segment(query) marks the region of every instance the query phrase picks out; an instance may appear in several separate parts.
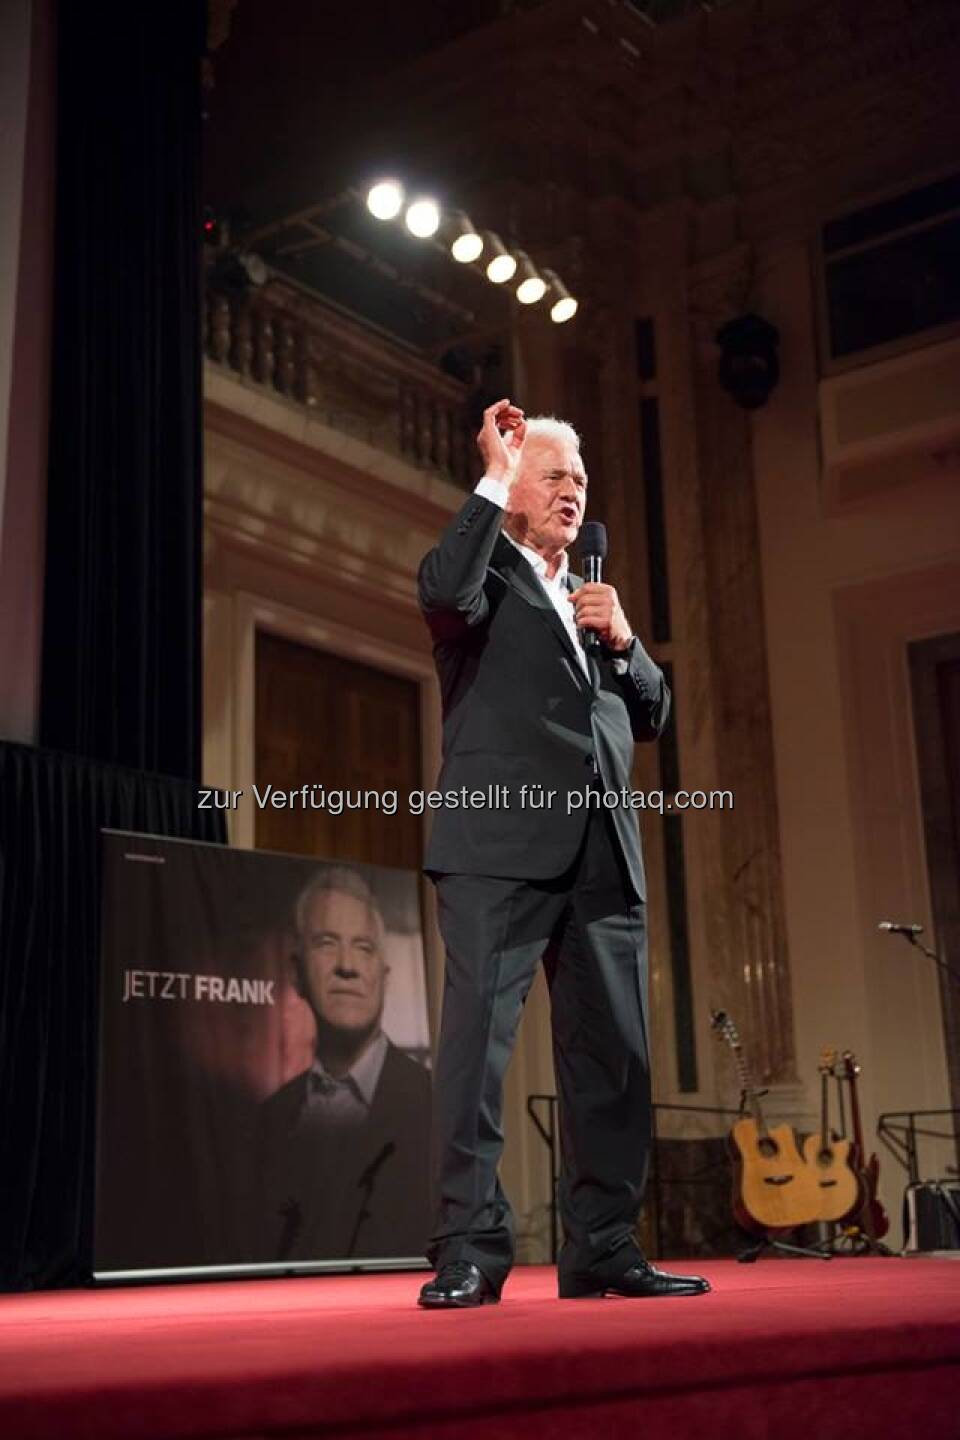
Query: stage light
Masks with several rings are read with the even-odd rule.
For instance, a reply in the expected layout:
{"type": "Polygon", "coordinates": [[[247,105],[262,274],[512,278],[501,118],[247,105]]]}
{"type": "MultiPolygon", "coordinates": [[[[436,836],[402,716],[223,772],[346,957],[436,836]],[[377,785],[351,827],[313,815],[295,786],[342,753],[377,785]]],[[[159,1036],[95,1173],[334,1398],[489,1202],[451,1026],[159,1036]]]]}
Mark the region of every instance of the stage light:
{"type": "Polygon", "coordinates": [[[510,280],[516,272],[517,266],[517,260],[507,250],[500,238],[492,232],[487,232],[486,243],[492,253],[492,258],[487,265],[486,274],[492,283],[501,284],[510,280]]]}
{"type": "Polygon", "coordinates": [[[561,324],[573,318],[578,309],[578,303],[574,297],[567,295],[560,298],[551,308],[550,315],[554,323],[561,324]]]}
{"type": "Polygon", "coordinates": [[[242,252],[237,255],[238,261],[252,286],[261,287],[266,283],[270,276],[269,268],[261,256],[254,252],[242,252]]]}
{"type": "Polygon", "coordinates": [[[554,271],[547,269],[543,269],[542,274],[555,298],[550,311],[551,320],[555,323],[560,324],[567,322],[577,313],[578,303],[554,271]]]}
{"type": "Polygon", "coordinates": [[[457,238],[451,247],[452,257],[460,263],[470,263],[478,259],[482,253],[484,247],[482,237],[474,231],[463,234],[457,238]]]}
{"type": "Polygon", "coordinates": [[[484,244],[482,237],[478,234],[468,217],[461,211],[451,218],[454,236],[450,246],[452,257],[461,264],[471,263],[477,260],[483,252],[484,244]]]}
{"type": "Polygon", "coordinates": [[[440,212],[439,207],[435,201],[427,197],[420,197],[411,203],[405,214],[405,223],[409,231],[418,238],[428,238],[435,234],[440,224],[440,212]]]}
{"type": "Polygon", "coordinates": [[[527,254],[522,251],[517,251],[516,255],[519,265],[520,282],[516,288],[516,294],[519,301],[525,305],[535,304],[543,297],[547,288],[547,283],[538,272],[527,254]]]}
{"type": "Polygon", "coordinates": [[[368,192],[366,201],[368,209],[375,218],[382,220],[391,220],[396,218],[402,208],[404,196],[403,187],[395,179],[382,179],[371,186],[368,192]]]}

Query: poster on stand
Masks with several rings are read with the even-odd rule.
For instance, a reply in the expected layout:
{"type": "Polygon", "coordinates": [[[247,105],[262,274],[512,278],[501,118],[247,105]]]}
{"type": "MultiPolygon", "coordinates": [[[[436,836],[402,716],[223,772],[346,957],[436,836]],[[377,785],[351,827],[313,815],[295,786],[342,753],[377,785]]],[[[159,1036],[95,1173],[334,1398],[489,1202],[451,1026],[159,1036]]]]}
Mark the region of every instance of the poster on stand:
{"type": "Polygon", "coordinates": [[[93,1270],[100,1277],[197,1270],[330,1268],[414,1262],[422,1258],[429,1228],[428,1195],[430,1103],[429,1039],[419,877],[413,872],[104,830],[97,1148],[93,1270]]]}

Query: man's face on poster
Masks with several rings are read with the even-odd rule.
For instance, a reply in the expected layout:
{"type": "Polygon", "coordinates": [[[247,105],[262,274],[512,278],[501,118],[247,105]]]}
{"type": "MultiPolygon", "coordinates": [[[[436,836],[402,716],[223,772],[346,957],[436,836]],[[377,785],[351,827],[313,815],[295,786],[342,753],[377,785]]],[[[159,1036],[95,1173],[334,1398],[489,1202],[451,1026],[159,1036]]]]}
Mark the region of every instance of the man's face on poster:
{"type": "Polygon", "coordinates": [[[302,938],[302,975],[303,995],[319,1021],[336,1030],[359,1033],[371,1032],[379,1026],[383,1006],[386,968],[382,951],[381,931],[371,907],[362,899],[340,891],[327,891],[316,894],[307,910],[302,938]]]}

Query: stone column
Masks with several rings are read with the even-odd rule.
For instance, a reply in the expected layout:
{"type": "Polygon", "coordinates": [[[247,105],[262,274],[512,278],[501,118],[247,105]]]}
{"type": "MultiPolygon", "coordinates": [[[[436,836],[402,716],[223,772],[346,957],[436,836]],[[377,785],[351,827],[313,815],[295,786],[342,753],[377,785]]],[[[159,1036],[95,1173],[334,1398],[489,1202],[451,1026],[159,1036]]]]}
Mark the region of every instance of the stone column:
{"type": "Polygon", "coordinates": [[[716,328],[746,308],[752,264],[746,247],[737,247],[718,258],[694,265],[687,278],[693,364],[692,375],[701,505],[702,550],[708,611],[707,622],[718,786],[734,791],[734,809],[722,815],[723,951],[712,958],[716,995],[737,1023],[754,1073],[763,1084],[796,1084],[796,1064],[789,965],[786,941],[760,554],[749,415],[718,385],[716,328]]]}

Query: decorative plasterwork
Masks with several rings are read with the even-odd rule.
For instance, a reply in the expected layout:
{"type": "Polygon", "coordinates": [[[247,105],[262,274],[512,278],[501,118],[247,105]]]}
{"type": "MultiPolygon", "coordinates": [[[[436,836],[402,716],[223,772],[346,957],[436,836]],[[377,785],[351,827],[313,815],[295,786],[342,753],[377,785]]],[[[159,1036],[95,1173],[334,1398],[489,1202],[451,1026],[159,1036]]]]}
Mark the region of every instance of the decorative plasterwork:
{"type": "Polygon", "coordinates": [[[541,193],[553,186],[567,198],[540,214],[555,234],[568,233],[577,211],[610,197],[642,219],[652,208],[685,195],[695,202],[719,199],[722,186],[754,203],[769,192],[779,208],[785,188],[807,187],[822,169],[842,163],[853,173],[886,157],[894,168],[905,137],[914,148],[936,140],[960,113],[960,9],[949,0],[888,0],[868,7],[850,0],[827,4],[777,0],[763,6],[745,5],[661,27],[649,41],[629,34],[624,11],[590,2],[551,4],[510,17],[510,45],[503,25],[487,27],[387,78],[387,105],[406,151],[455,183],[462,202],[503,215],[502,155],[509,153],[511,178],[541,193]],[[704,157],[716,157],[705,180],[704,157]],[[480,91],[474,81],[479,70],[485,77],[480,91]]]}
{"type": "Polygon", "coordinates": [[[727,321],[746,310],[756,274],[752,247],[742,242],[719,256],[702,261],[691,267],[688,273],[688,298],[690,325],[695,340],[701,347],[715,348],[714,339],[717,329],[727,321]]]}
{"type": "Polygon", "coordinates": [[[419,561],[462,499],[462,493],[444,482],[263,394],[253,395],[239,383],[209,367],[205,377],[205,505],[208,545],[225,545],[258,554],[283,567],[302,567],[320,575],[330,570],[330,557],[335,555],[338,583],[367,590],[372,586],[388,600],[415,612],[415,577],[419,561]]]}

